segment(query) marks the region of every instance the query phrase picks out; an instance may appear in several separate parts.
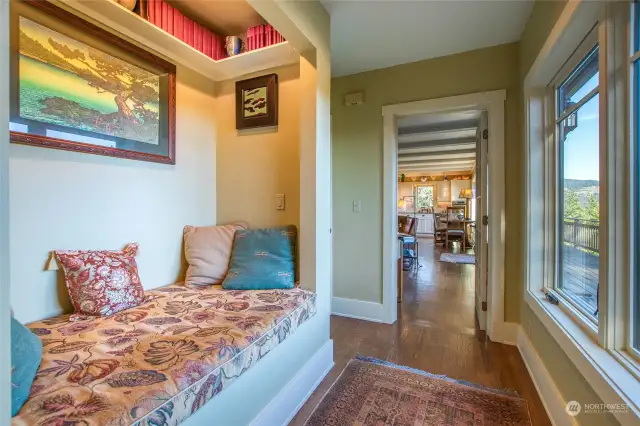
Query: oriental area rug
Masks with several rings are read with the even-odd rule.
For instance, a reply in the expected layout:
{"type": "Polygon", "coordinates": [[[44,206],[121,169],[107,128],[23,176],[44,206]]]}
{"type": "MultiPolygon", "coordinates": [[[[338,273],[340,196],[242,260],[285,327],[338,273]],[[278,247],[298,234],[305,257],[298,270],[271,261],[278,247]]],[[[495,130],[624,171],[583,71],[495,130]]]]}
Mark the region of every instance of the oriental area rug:
{"type": "Polygon", "coordinates": [[[461,426],[531,426],[526,400],[518,397],[515,392],[488,388],[478,385],[428,373],[373,358],[357,355],[348,365],[306,422],[306,426],[334,425],[347,426],[436,426],[444,425],[461,426]]]}

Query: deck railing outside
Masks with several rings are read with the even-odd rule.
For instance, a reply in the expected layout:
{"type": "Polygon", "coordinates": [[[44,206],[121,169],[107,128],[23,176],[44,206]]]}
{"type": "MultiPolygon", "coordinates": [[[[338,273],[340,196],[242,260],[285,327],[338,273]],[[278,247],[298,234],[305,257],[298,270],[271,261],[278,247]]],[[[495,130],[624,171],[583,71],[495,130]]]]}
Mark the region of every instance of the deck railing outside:
{"type": "Polygon", "coordinates": [[[564,232],[563,241],[572,245],[595,253],[599,253],[599,222],[595,220],[588,220],[573,218],[564,218],[564,232]]]}
{"type": "Polygon", "coordinates": [[[563,228],[562,275],[561,290],[572,299],[584,307],[590,315],[597,316],[598,306],[599,258],[599,221],[574,218],[564,218],[563,228]]]}

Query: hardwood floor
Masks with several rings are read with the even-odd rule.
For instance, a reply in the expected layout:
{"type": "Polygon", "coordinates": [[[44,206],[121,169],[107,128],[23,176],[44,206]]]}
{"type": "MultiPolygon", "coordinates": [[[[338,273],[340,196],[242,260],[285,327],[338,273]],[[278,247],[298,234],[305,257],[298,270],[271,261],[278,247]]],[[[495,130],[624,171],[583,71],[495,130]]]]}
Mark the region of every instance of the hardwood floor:
{"type": "Polygon", "coordinates": [[[506,388],[514,390],[527,401],[533,426],[550,426],[550,422],[528,374],[517,348],[491,342],[476,328],[474,308],[474,265],[458,265],[438,261],[442,247],[434,247],[432,239],[419,239],[419,249],[421,268],[417,271],[405,272],[404,297],[398,311],[398,321],[392,325],[382,324],[334,316],[331,320],[331,336],[334,342],[334,367],[292,421],[290,425],[302,425],[340,374],[350,359],[357,353],[382,359],[430,372],[468,381],[495,388],[506,388]]]}

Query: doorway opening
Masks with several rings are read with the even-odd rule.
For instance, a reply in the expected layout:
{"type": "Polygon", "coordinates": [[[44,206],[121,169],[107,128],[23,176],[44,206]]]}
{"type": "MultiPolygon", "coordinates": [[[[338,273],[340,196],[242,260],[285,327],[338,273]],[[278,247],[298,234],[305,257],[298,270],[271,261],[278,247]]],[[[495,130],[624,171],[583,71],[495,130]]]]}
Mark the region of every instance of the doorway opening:
{"type": "Polygon", "coordinates": [[[471,253],[475,256],[470,279],[474,295],[473,309],[480,328],[485,329],[490,340],[508,343],[515,342],[516,327],[504,321],[504,179],[491,179],[487,176],[504,176],[504,105],[506,90],[495,91],[391,105],[383,107],[384,136],[383,227],[383,306],[387,316],[387,322],[394,323],[398,315],[398,280],[405,249],[414,249],[411,265],[418,275],[428,270],[429,264],[421,258],[428,254],[432,265],[440,265],[441,255],[468,255],[467,242],[471,247],[471,253]],[[418,216],[415,226],[417,244],[408,247],[399,237],[399,216],[410,216],[409,211],[414,216],[418,216]],[[469,171],[469,163],[473,163],[467,179],[449,179],[466,175],[449,172],[469,171]],[[436,243],[436,233],[448,240],[439,249],[436,243]],[[401,188],[403,173],[405,182],[411,181],[410,194],[406,194],[407,188],[401,188]],[[447,233],[441,234],[442,221],[449,222],[447,233]],[[479,243],[486,243],[486,253],[479,253],[479,243]],[[475,195],[470,182],[475,172],[475,195]],[[422,246],[417,234],[426,234],[422,246]],[[448,146],[447,152],[439,153],[438,148],[448,146]],[[462,170],[449,170],[452,165],[458,165],[462,170]],[[432,172],[423,180],[422,171],[432,172]],[[424,147],[425,136],[432,146],[424,147]],[[474,169],[482,160],[484,165],[474,169]],[[432,230],[431,246],[428,237],[432,230]],[[467,128],[460,124],[466,120],[467,128]],[[459,139],[454,143],[446,139],[459,139]],[[434,133],[428,137],[422,133],[434,133]],[[436,213],[445,215],[437,218],[436,213]]]}
{"type": "Polygon", "coordinates": [[[485,229],[479,226],[488,209],[482,196],[487,194],[487,160],[486,153],[488,120],[486,110],[474,110],[435,112],[397,117],[397,140],[398,251],[398,301],[401,311],[413,311],[412,317],[440,328],[457,329],[475,335],[476,329],[485,330],[486,288],[486,276],[480,276],[486,269],[487,238],[485,229]],[[446,313],[455,305],[455,316],[446,313]]]}

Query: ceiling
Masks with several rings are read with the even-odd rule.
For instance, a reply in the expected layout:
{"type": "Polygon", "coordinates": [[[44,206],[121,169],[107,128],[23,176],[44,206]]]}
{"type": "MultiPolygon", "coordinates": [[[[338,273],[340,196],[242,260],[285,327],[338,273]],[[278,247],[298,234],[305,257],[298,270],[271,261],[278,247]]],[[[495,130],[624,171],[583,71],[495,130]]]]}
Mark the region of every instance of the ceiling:
{"type": "Polygon", "coordinates": [[[440,175],[450,173],[471,173],[475,165],[476,155],[476,134],[480,119],[481,111],[474,110],[470,111],[426,114],[409,116],[398,119],[398,174],[412,175],[440,175]]]}
{"type": "Polygon", "coordinates": [[[320,0],[331,15],[331,55],[333,76],[340,76],[412,62],[517,41],[520,37],[533,6],[533,0],[510,1],[500,0],[443,0],[439,1],[419,0],[410,1],[402,0],[320,0]]]}
{"type": "Polygon", "coordinates": [[[185,14],[219,34],[224,36],[231,35],[239,35],[244,34],[249,27],[264,24],[265,20],[244,0],[221,0],[202,2],[183,0],[168,0],[171,4],[185,14]]]}

